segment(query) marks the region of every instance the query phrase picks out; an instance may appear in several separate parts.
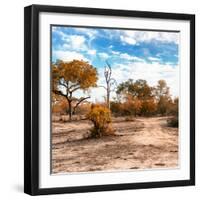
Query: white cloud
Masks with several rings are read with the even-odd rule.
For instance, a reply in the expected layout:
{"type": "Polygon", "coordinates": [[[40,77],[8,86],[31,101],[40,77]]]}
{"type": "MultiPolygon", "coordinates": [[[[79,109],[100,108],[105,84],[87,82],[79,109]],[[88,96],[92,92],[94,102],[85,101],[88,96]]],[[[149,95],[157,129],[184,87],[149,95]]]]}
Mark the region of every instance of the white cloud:
{"type": "Polygon", "coordinates": [[[166,80],[167,83],[170,88],[171,93],[174,97],[179,95],[178,89],[179,91],[179,73],[178,66],[171,65],[167,64],[161,64],[157,62],[150,63],[144,62],[133,62],[135,63],[123,64],[118,64],[113,67],[113,78],[117,79],[118,84],[130,78],[134,80],[141,79],[147,80],[148,84],[152,86],[156,85],[158,80],[162,79],[166,80]]]}
{"type": "Polygon", "coordinates": [[[120,53],[120,58],[125,59],[130,61],[131,60],[137,62],[144,62],[144,60],[136,56],[132,56],[126,53],[122,53],[121,55],[120,53]]]}
{"type": "Polygon", "coordinates": [[[58,31],[58,27],[57,26],[53,26],[52,28],[52,32],[57,32],[58,31]]]}
{"type": "Polygon", "coordinates": [[[108,59],[109,57],[110,56],[106,53],[102,52],[97,54],[100,55],[98,56],[102,59],[108,59]]]}
{"type": "Polygon", "coordinates": [[[148,57],[148,60],[156,62],[159,62],[161,60],[159,58],[153,57],[148,57]]]}
{"type": "Polygon", "coordinates": [[[112,49],[113,47],[113,45],[111,45],[107,48],[112,49]]]}
{"type": "Polygon", "coordinates": [[[120,53],[120,58],[129,60],[133,60],[133,57],[126,53],[122,53],[121,55],[120,53]]]}
{"type": "Polygon", "coordinates": [[[88,36],[90,39],[94,39],[95,37],[98,33],[98,31],[94,29],[86,28],[74,28],[74,29],[77,33],[81,33],[88,36]]]}
{"type": "Polygon", "coordinates": [[[96,55],[96,50],[89,50],[86,52],[90,55],[96,55]]]}
{"type": "Polygon", "coordinates": [[[130,45],[135,45],[140,42],[150,42],[154,40],[161,42],[166,42],[168,43],[173,42],[177,44],[178,42],[179,33],[169,32],[165,32],[147,31],[139,31],[128,30],[124,31],[121,31],[121,33],[120,38],[123,43],[132,44],[130,45]]]}
{"type": "MultiPolygon", "coordinates": [[[[158,80],[162,79],[166,80],[167,84],[170,88],[170,93],[171,93],[173,97],[179,96],[179,70],[178,66],[175,66],[171,64],[160,64],[157,62],[148,63],[146,62],[130,62],[126,64],[117,64],[112,66],[112,78],[113,78],[117,81],[117,85],[131,78],[132,80],[142,79],[146,80],[150,86],[154,86],[157,85],[158,80]]],[[[101,102],[104,101],[104,97],[106,96],[106,92],[104,88],[102,87],[99,87],[95,88],[91,88],[90,90],[90,94],[91,98],[87,101],[97,102],[101,102]]],[[[105,68],[98,68],[98,76],[99,78],[97,84],[99,86],[105,86],[104,69],[105,68]]],[[[76,95],[79,97],[86,95],[82,91],[78,91],[76,95]]],[[[111,98],[116,97],[116,93],[112,91],[111,96],[111,98]]]]}
{"type": "Polygon", "coordinates": [[[81,50],[86,50],[87,48],[86,44],[85,43],[86,40],[84,36],[74,35],[67,35],[69,36],[65,36],[63,41],[64,43],[63,47],[66,49],[81,50]]]}
{"type": "Polygon", "coordinates": [[[63,45],[64,49],[82,50],[83,50],[87,49],[86,40],[86,39],[83,35],[79,35],[73,34],[73,35],[65,33],[64,31],[60,30],[60,28],[58,27],[53,27],[52,31],[60,36],[61,40],[63,41],[63,45]]]}
{"type": "Polygon", "coordinates": [[[53,27],[52,32],[56,33],[57,34],[61,37],[62,40],[65,40],[68,35],[66,34],[62,31],[61,31],[59,27],[53,27]]]}
{"type": "Polygon", "coordinates": [[[91,44],[90,44],[91,42],[95,37],[98,33],[98,31],[92,29],[84,28],[74,28],[75,34],[71,35],[72,34],[68,34],[61,30],[57,27],[53,27],[52,31],[57,33],[59,35],[63,42],[62,46],[60,46],[60,50],[71,51],[69,50],[78,51],[83,51],[88,54],[90,55],[94,55],[96,54],[96,50],[90,48],[91,44]],[[87,37],[88,35],[88,39],[87,37]]]}
{"type": "Polygon", "coordinates": [[[120,53],[121,52],[115,51],[112,50],[111,53],[114,55],[119,55],[120,53]]]}
{"type": "Polygon", "coordinates": [[[136,56],[133,56],[129,54],[125,53],[121,53],[117,51],[111,51],[112,55],[117,56],[119,56],[119,58],[124,59],[128,61],[140,62],[144,62],[144,59],[140,58],[136,56]]]}
{"type": "Polygon", "coordinates": [[[134,45],[138,42],[132,37],[124,35],[121,35],[120,37],[121,41],[124,41],[122,42],[132,45],[134,45]]]}
{"type": "MultiPolygon", "coordinates": [[[[176,66],[168,64],[159,64],[158,62],[150,63],[145,62],[145,63],[140,62],[136,62],[132,63],[131,62],[127,64],[117,64],[113,66],[112,67],[112,78],[113,78],[117,81],[117,85],[131,78],[132,80],[142,79],[146,80],[150,86],[156,86],[158,81],[162,79],[166,80],[167,84],[170,88],[170,92],[173,98],[174,97],[179,96],[179,70],[178,66],[176,66]]],[[[104,101],[104,98],[106,94],[105,88],[99,87],[91,89],[91,99],[88,101],[104,101]]],[[[98,69],[99,78],[98,83],[99,86],[103,85],[105,86],[104,70],[105,69],[102,68],[98,69]]],[[[112,91],[111,96],[111,98],[116,97],[116,93],[112,91]]]]}
{"type": "Polygon", "coordinates": [[[89,61],[83,54],[73,51],[53,51],[53,56],[57,58],[58,59],[62,60],[66,62],[71,61],[75,59],[80,60],[89,61]]]}

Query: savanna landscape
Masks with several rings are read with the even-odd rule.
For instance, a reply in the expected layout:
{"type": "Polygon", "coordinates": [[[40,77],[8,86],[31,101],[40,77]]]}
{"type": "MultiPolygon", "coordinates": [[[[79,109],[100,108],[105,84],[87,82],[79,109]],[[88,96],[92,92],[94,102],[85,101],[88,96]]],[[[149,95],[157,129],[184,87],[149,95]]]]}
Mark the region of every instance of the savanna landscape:
{"type": "Polygon", "coordinates": [[[177,39],[175,33],[169,33],[161,35],[146,31],[130,31],[130,32],[110,30],[103,30],[84,28],[54,27],[52,30],[52,62],[51,67],[52,75],[51,108],[52,112],[51,117],[52,128],[51,139],[52,144],[51,147],[51,171],[53,174],[64,173],[73,173],[97,171],[116,171],[146,169],[177,168],[179,163],[178,152],[179,148],[178,113],[178,106],[179,102],[177,85],[177,60],[174,56],[177,52],[177,39]],[[151,39],[145,39],[144,34],[149,37],[151,39]],[[61,46],[65,49],[60,50],[61,46]],[[145,45],[146,51],[143,50],[145,45]],[[159,57],[158,54],[164,55],[159,57]],[[88,40],[84,39],[88,36],[88,40]]]}

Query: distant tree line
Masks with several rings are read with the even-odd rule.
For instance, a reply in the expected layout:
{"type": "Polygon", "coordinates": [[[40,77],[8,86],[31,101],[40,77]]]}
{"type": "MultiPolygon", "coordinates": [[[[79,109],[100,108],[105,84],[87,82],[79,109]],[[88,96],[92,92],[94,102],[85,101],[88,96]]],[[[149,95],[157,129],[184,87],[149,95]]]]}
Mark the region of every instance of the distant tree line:
{"type": "Polygon", "coordinates": [[[117,97],[114,101],[111,102],[111,110],[113,114],[120,116],[132,115],[133,116],[144,116],[163,115],[161,116],[168,115],[175,115],[178,111],[178,98],[172,99],[169,88],[165,80],[159,80],[156,86],[154,87],[149,86],[146,80],[139,79],[134,82],[132,79],[130,79],[120,84],[119,84],[116,91],[117,97]]]}
{"type": "Polygon", "coordinates": [[[148,84],[146,80],[139,79],[135,80],[129,79],[117,85],[116,81],[112,77],[112,70],[111,65],[107,62],[105,67],[104,76],[106,84],[105,86],[97,86],[98,74],[97,69],[88,63],[81,60],[74,60],[70,62],[64,62],[60,60],[52,64],[52,113],[68,114],[69,121],[71,121],[73,115],[86,115],[94,124],[95,128],[92,133],[98,133],[97,126],[102,130],[105,130],[101,126],[101,122],[111,124],[111,116],[132,116],[130,117],[139,116],[173,116],[169,121],[170,126],[178,126],[178,98],[171,98],[170,90],[165,80],[159,80],[156,86],[153,87],[148,84]],[[104,87],[106,95],[105,102],[101,102],[97,105],[91,104],[88,100],[90,96],[89,90],[94,87],[104,87]],[[79,98],[75,95],[77,91],[82,91],[85,95],[79,98]],[[111,99],[111,92],[115,92],[116,96],[112,101],[111,99]]]}

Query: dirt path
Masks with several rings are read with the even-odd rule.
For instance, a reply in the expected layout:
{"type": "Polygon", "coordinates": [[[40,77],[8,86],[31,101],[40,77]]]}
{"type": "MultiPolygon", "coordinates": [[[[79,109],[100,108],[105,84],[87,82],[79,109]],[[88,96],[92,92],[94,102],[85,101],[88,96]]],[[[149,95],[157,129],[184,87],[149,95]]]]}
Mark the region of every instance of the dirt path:
{"type": "Polygon", "coordinates": [[[175,145],[177,144],[177,140],[176,133],[177,135],[176,129],[167,127],[167,118],[158,118],[154,117],[156,118],[140,118],[142,119],[138,120],[144,124],[144,127],[142,131],[142,135],[139,135],[141,136],[136,138],[136,140],[140,143],[144,143],[142,144],[147,145],[151,144],[156,146],[157,145],[175,145]]]}
{"type": "Polygon", "coordinates": [[[170,128],[166,126],[166,118],[156,117],[153,118],[138,118],[133,121],[126,121],[122,118],[115,118],[113,121],[113,127],[115,130],[116,136],[105,137],[98,139],[85,139],[89,134],[89,129],[91,128],[91,124],[86,121],[82,121],[70,123],[53,123],[52,146],[52,173],[80,172],[115,170],[139,169],[162,168],[177,167],[178,161],[178,128],[170,128]]]}

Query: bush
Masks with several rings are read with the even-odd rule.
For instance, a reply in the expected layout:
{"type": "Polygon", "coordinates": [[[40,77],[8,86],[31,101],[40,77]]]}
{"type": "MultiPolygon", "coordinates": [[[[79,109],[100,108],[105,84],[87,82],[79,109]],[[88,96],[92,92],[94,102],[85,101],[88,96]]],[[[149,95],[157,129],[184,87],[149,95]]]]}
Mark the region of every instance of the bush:
{"type": "Polygon", "coordinates": [[[112,101],[110,103],[110,108],[112,112],[115,116],[121,116],[123,112],[122,105],[120,102],[112,101]]]}
{"type": "Polygon", "coordinates": [[[167,120],[168,126],[173,127],[178,127],[178,117],[174,117],[172,118],[167,120]]]}
{"type": "Polygon", "coordinates": [[[59,101],[55,102],[57,103],[52,104],[52,113],[63,114],[67,113],[66,112],[67,109],[68,111],[68,105],[67,101],[61,100],[59,101]]]}
{"type": "Polygon", "coordinates": [[[142,103],[141,114],[145,116],[150,116],[154,114],[155,114],[157,107],[155,106],[157,106],[154,100],[155,99],[150,99],[148,100],[144,100],[142,103]]]}
{"type": "Polygon", "coordinates": [[[92,136],[93,137],[100,137],[104,135],[108,135],[113,133],[113,131],[111,125],[111,114],[110,110],[106,107],[101,105],[93,105],[92,104],[91,109],[87,116],[89,120],[91,120],[94,126],[91,130],[92,136]]]}
{"type": "Polygon", "coordinates": [[[116,116],[135,116],[139,114],[142,106],[142,102],[139,99],[131,97],[132,96],[127,96],[126,99],[126,101],[122,103],[118,102],[116,102],[112,101],[111,104],[111,109],[112,113],[116,116]]]}

